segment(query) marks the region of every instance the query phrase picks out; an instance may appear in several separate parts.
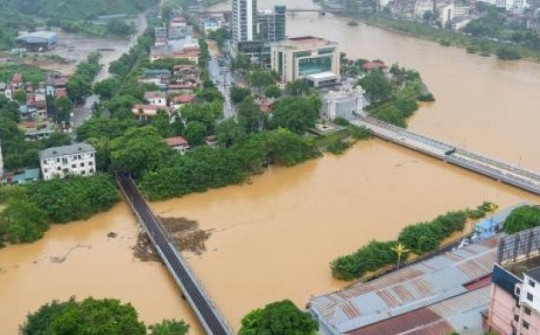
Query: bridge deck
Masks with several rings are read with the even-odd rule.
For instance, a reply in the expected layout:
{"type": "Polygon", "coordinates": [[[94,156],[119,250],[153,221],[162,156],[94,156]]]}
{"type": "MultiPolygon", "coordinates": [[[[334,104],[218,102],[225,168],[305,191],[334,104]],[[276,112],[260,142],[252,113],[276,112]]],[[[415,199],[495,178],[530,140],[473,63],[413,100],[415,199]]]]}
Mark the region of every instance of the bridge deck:
{"type": "Polygon", "coordinates": [[[370,117],[363,117],[351,123],[366,127],[372,130],[375,135],[384,139],[440,159],[453,164],[517,187],[535,194],[540,195],[540,173],[532,171],[477,153],[472,152],[438,140],[416,133],[407,130],[370,117]]]}
{"type": "Polygon", "coordinates": [[[117,173],[117,182],[125,197],[143,227],[172,275],[190,304],[207,334],[222,335],[226,335],[233,334],[225,320],[213,304],[189,267],[168,237],[168,236],[159,220],[155,217],[150,208],[138,190],[134,182],[130,177],[117,173]]]}

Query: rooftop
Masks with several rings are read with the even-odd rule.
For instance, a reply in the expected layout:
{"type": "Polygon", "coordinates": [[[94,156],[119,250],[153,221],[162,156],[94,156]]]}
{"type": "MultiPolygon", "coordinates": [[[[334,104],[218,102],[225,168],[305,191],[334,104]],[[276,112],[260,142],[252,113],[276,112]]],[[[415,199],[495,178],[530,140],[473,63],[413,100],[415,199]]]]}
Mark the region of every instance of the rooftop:
{"type": "Polygon", "coordinates": [[[166,94],[164,92],[156,91],[150,91],[144,93],[144,97],[146,100],[158,98],[164,99],[166,98],[166,94]]]}
{"type": "Polygon", "coordinates": [[[41,151],[39,155],[40,159],[70,155],[79,153],[83,153],[96,152],[93,146],[89,144],[85,143],[75,143],[75,144],[63,146],[49,148],[41,151]]]}
{"type": "Polygon", "coordinates": [[[185,146],[189,146],[188,142],[182,136],[178,136],[176,137],[172,137],[168,138],[165,140],[168,146],[171,147],[185,146]]]}
{"type": "Polygon", "coordinates": [[[313,298],[310,300],[311,310],[318,315],[322,323],[344,333],[361,334],[353,331],[438,303],[452,299],[469,291],[468,286],[491,275],[496,256],[498,236],[460,249],[445,253],[368,282],[358,282],[344,289],[325,295],[313,298]]]}
{"type": "Polygon", "coordinates": [[[534,279],[535,281],[540,282],[540,266],[539,266],[530,271],[526,273],[528,277],[530,277],[534,279]]]}
{"type": "Polygon", "coordinates": [[[298,37],[290,38],[284,41],[276,43],[276,45],[281,46],[292,48],[304,48],[308,47],[315,48],[325,46],[333,46],[333,47],[337,46],[337,43],[322,38],[311,36],[302,36],[298,37]]]}

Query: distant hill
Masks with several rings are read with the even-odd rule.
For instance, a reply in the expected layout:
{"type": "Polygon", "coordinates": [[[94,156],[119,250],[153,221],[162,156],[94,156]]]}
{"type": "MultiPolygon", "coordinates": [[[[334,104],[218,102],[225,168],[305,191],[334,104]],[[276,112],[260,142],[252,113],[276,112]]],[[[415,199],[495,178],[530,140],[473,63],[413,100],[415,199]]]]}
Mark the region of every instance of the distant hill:
{"type": "Polygon", "coordinates": [[[124,14],[134,14],[143,11],[153,5],[157,4],[160,0],[0,0],[0,50],[10,49],[13,45],[13,39],[17,34],[18,31],[23,30],[33,29],[36,25],[33,18],[39,17],[47,20],[52,19],[65,20],[69,20],[73,22],[93,19],[101,15],[124,14]]]}
{"type": "Polygon", "coordinates": [[[0,0],[0,8],[8,8],[28,15],[39,16],[46,18],[64,18],[77,20],[84,19],[91,19],[100,15],[121,14],[131,14],[139,12],[147,8],[152,5],[157,4],[159,0],[0,0]]]}

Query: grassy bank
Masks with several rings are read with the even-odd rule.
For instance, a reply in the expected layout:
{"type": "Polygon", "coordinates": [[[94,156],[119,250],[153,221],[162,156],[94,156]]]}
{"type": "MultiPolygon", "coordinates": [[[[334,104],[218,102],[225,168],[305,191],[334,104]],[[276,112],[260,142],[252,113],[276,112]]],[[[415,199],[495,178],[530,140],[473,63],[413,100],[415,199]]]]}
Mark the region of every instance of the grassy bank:
{"type": "Polygon", "coordinates": [[[540,61],[540,50],[536,50],[528,47],[494,41],[484,38],[465,35],[451,31],[433,28],[417,22],[398,20],[376,15],[359,17],[358,19],[367,24],[373,26],[394,32],[432,41],[437,42],[445,46],[457,46],[465,49],[470,53],[476,53],[482,56],[488,56],[497,54],[497,51],[504,48],[510,48],[517,51],[524,58],[536,61],[540,61]]]}

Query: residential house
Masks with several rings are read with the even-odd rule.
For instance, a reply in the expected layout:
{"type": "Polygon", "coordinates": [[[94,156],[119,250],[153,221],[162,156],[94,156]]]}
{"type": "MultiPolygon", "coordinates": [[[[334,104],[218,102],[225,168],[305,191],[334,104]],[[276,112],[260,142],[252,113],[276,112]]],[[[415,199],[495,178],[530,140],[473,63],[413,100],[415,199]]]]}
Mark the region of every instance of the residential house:
{"type": "Polygon", "coordinates": [[[143,73],[139,80],[140,83],[154,84],[161,89],[166,90],[171,80],[171,71],[164,69],[146,69],[143,73]]]}
{"type": "MultiPolygon", "coordinates": [[[[32,169],[24,169],[20,171],[13,173],[7,173],[5,177],[2,181],[3,184],[22,184],[39,180],[40,172],[40,168],[36,168],[32,169]]],[[[1,173],[0,176],[1,178],[1,173]]]]}
{"type": "Polygon", "coordinates": [[[165,141],[169,147],[183,155],[188,151],[190,147],[188,142],[181,136],[176,136],[178,137],[171,137],[166,139],[165,141]]]}
{"type": "Polygon", "coordinates": [[[187,22],[185,18],[181,16],[179,16],[172,18],[172,20],[170,22],[170,27],[173,28],[183,28],[187,26],[187,22]]]}
{"type": "Polygon", "coordinates": [[[191,64],[175,65],[174,68],[174,76],[172,80],[172,84],[170,85],[170,89],[175,90],[194,90],[201,86],[202,84],[200,76],[200,69],[195,65],[191,64]]]}
{"type": "Polygon", "coordinates": [[[132,108],[132,112],[138,119],[142,121],[146,121],[157,115],[158,111],[162,110],[170,114],[170,110],[168,106],[149,105],[137,104],[132,108]]]}
{"type": "Polygon", "coordinates": [[[85,143],[77,143],[75,144],[50,148],[41,151],[39,155],[42,176],[46,181],[56,177],[63,178],[69,175],[91,175],[95,173],[95,149],[92,145],[85,143]]]}
{"type": "Polygon", "coordinates": [[[205,144],[211,147],[216,147],[218,143],[217,138],[215,135],[210,135],[205,138],[205,144]]]}
{"type": "Polygon", "coordinates": [[[167,106],[167,98],[165,93],[163,92],[156,91],[152,91],[150,92],[145,92],[144,97],[144,98],[150,105],[163,106],[167,106]]]}
{"type": "Polygon", "coordinates": [[[11,88],[12,86],[13,91],[24,89],[24,85],[23,78],[21,73],[15,73],[13,76],[11,83],[11,88]]]}
{"type": "Polygon", "coordinates": [[[193,103],[195,100],[195,95],[184,94],[183,95],[179,95],[171,97],[170,100],[170,107],[175,110],[178,110],[183,106],[187,104],[193,103]]]}
{"type": "Polygon", "coordinates": [[[362,67],[365,71],[370,72],[371,72],[376,70],[381,71],[386,73],[388,68],[383,62],[377,61],[371,61],[363,64],[362,67]]]}

